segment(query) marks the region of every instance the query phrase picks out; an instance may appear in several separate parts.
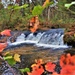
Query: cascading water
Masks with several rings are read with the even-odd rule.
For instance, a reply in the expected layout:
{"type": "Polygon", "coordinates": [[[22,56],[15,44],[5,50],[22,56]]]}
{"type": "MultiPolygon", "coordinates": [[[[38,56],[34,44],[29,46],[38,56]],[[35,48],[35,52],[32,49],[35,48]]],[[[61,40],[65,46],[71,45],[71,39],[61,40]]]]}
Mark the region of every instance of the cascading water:
{"type": "Polygon", "coordinates": [[[45,33],[41,38],[38,43],[36,43],[37,46],[41,46],[51,48],[68,48],[68,46],[66,45],[64,45],[63,38],[64,34],[64,30],[62,29],[52,29],[45,32],[45,33]]]}
{"type": "MultiPolygon", "coordinates": [[[[39,31],[35,34],[36,33],[30,33],[27,35],[23,33],[20,34],[22,35],[19,35],[16,39],[16,41],[12,43],[10,42],[8,42],[8,46],[14,46],[15,44],[15,46],[23,44],[27,44],[25,43],[29,44],[33,43],[34,45],[35,46],[40,47],[53,48],[68,48],[68,46],[66,45],[64,45],[63,39],[64,33],[64,29],[49,29],[51,30],[42,31],[44,32],[39,31]]],[[[9,41],[10,41],[10,40],[9,39],[9,41]]]]}

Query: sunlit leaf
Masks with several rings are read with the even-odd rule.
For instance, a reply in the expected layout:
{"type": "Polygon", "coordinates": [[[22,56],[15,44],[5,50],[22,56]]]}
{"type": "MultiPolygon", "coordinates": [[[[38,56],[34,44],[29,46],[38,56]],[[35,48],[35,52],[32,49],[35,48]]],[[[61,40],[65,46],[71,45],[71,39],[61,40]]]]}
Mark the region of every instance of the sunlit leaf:
{"type": "Polygon", "coordinates": [[[75,4],[75,0],[74,2],[71,2],[71,4],[75,4]]]}
{"type": "Polygon", "coordinates": [[[75,4],[75,1],[68,4],[65,4],[65,6],[68,10],[70,7],[71,6],[74,4],[75,4]]]}
{"type": "Polygon", "coordinates": [[[69,8],[72,4],[65,4],[65,6],[68,10],[69,8]]]}
{"type": "Polygon", "coordinates": [[[20,55],[19,54],[15,54],[14,56],[14,60],[18,62],[21,62],[20,57],[20,55]]]}

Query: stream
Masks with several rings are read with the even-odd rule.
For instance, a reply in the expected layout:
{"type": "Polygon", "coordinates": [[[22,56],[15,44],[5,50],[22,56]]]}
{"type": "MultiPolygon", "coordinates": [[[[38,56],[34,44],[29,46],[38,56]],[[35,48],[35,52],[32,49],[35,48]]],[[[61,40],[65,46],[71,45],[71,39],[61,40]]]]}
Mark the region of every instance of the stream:
{"type": "MultiPolygon", "coordinates": [[[[35,59],[41,59],[39,58],[43,59],[43,60],[45,63],[49,61],[54,62],[58,62],[58,61],[60,57],[60,55],[64,53],[64,51],[71,49],[71,46],[69,46],[65,44],[64,43],[63,39],[64,33],[64,29],[52,29],[44,31],[39,31],[35,33],[34,34],[26,31],[22,32],[18,32],[16,31],[12,32],[12,36],[8,38],[10,39],[7,40],[8,45],[6,49],[5,48],[4,53],[8,51],[12,54],[13,54],[17,53],[21,55],[20,60],[21,58],[21,63],[17,63],[15,66],[17,67],[15,68],[21,68],[30,67],[31,64],[33,64],[35,59]],[[14,42],[11,42],[12,39],[14,39],[14,42]],[[15,34],[15,38],[14,36],[15,34]]],[[[8,74],[1,74],[4,75],[10,75],[8,74]]],[[[3,71],[0,71],[0,73],[1,72],[3,71]]],[[[9,74],[12,75],[14,74],[9,74]]],[[[1,66],[0,68],[1,69],[1,66]]]]}

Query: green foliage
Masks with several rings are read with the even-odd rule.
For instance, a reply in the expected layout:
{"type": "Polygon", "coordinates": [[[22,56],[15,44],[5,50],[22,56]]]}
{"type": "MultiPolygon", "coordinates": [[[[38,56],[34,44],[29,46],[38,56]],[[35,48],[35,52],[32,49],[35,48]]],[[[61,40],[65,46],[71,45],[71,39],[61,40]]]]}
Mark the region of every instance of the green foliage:
{"type": "MultiPolygon", "coordinates": [[[[57,5],[58,7],[58,9],[53,12],[55,14],[52,14],[52,17],[50,21],[54,24],[56,24],[60,25],[60,27],[62,26],[59,24],[71,24],[75,23],[75,19],[73,18],[71,13],[69,12],[68,11],[64,6],[66,4],[67,4],[67,0],[59,0],[57,5]]],[[[73,4],[74,4],[74,3],[73,2],[73,4]]],[[[68,5],[66,5],[66,6],[67,6],[68,5]]]]}
{"type": "Polygon", "coordinates": [[[32,11],[32,15],[38,15],[42,14],[43,10],[43,7],[39,5],[37,5],[37,7],[36,5],[32,11]]]}
{"type": "Polygon", "coordinates": [[[0,12],[0,21],[8,20],[7,21],[9,20],[9,16],[8,12],[9,14],[9,10],[1,9],[0,12]]]}
{"type": "Polygon", "coordinates": [[[24,8],[28,7],[28,4],[25,4],[21,6],[18,5],[8,6],[8,9],[12,9],[15,10],[24,8]]]}
{"type": "Polygon", "coordinates": [[[7,56],[2,58],[5,60],[12,59],[12,56],[7,56]]]}
{"type": "Polygon", "coordinates": [[[16,62],[13,57],[13,56],[9,53],[4,56],[3,57],[4,60],[8,62],[8,64],[12,66],[16,64],[16,62]]]}
{"type": "Polygon", "coordinates": [[[23,73],[26,72],[30,72],[30,68],[23,68],[25,69],[21,69],[19,70],[23,73]]]}
{"type": "MultiPolygon", "coordinates": [[[[68,13],[59,11],[58,13],[57,11],[55,16],[54,14],[52,19],[51,17],[51,21],[50,19],[51,23],[58,25],[60,25],[60,27],[62,27],[61,24],[74,24],[75,23],[75,19],[70,17],[68,13]]],[[[64,27],[64,26],[63,25],[63,27],[64,27]]],[[[65,27],[66,27],[66,26],[65,25],[65,27]]]]}
{"type": "Polygon", "coordinates": [[[65,4],[65,6],[68,10],[74,3],[75,5],[75,1],[68,4],[65,4]]]}
{"type": "Polygon", "coordinates": [[[57,4],[59,10],[61,11],[65,11],[64,3],[65,5],[67,2],[67,0],[59,0],[58,2],[58,6],[57,4]]]}
{"type": "MultiPolygon", "coordinates": [[[[69,3],[71,5],[64,5],[68,3],[68,1],[68,0],[59,0],[57,5],[56,5],[58,8],[53,9],[55,8],[50,8],[50,13],[47,12],[49,11],[48,8],[49,10],[48,6],[54,3],[52,1],[45,5],[47,6],[44,7],[42,6],[44,2],[45,1],[39,1],[39,0],[37,1],[39,2],[35,1],[36,3],[36,7],[35,5],[31,3],[30,5],[26,4],[22,5],[23,6],[15,5],[9,5],[8,8],[5,9],[3,8],[0,9],[0,28],[2,25],[2,30],[6,28],[11,28],[13,30],[14,28],[14,30],[19,28],[19,31],[22,26],[24,31],[24,27],[27,27],[29,19],[33,16],[38,15],[40,19],[41,21],[41,19],[45,22],[48,18],[48,14],[50,17],[50,22],[52,22],[56,24],[58,21],[59,24],[64,23],[71,23],[69,22],[74,23],[75,21],[73,18],[69,17],[70,16],[70,12],[66,12],[69,11],[65,8],[69,8],[73,6],[74,5],[75,5],[75,2],[72,2],[71,4],[69,3]],[[63,15],[62,13],[63,11],[63,15]],[[59,11],[56,11],[57,10],[59,11]]],[[[75,6],[73,9],[72,7],[73,10],[74,8],[75,11],[75,6]]],[[[2,8],[2,3],[1,6],[2,8]]],[[[70,2],[70,0],[69,1],[70,2]]]]}
{"type": "Polygon", "coordinates": [[[65,6],[72,14],[75,14],[75,6],[73,7],[71,6],[75,5],[75,1],[67,4],[65,4],[65,6]],[[72,7],[71,9],[69,8],[72,7]]]}
{"type": "Polygon", "coordinates": [[[1,2],[0,3],[0,10],[4,8],[1,2]]]}
{"type": "Polygon", "coordinates": [[[32,9],[32,14],[33,16],[38,15],[38,16],[42,14],[45,8],[46,8],[50,5],[53,4],[53,1],[50,2],[45,5],[45,7],[44,7],[40,5],[34,6],[33,11],[32,9]]]}
{"type": "Polygon", "coordinates": [[[14,58],[9,59],[5,60],[9,63],[8,64],[12,66],[16,64],[16,60],[15,62],[14,58]]]}

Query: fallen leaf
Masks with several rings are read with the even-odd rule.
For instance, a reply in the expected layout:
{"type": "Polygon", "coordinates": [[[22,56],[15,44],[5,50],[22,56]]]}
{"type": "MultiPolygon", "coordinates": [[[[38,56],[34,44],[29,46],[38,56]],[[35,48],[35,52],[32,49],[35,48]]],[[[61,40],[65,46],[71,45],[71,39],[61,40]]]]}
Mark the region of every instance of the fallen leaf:
{"type": "Polygon", "coordinates": [[[49,62],[45,65],[45,69],[50,72],[54,72],[54,71],[56,64],[51,63],[53,62],[49,62]]]}
{"type": "Polygon", "coordinates": [[[2,30],[1,35],[11,36],[11,30],[7,29],[3,31],[2,30]]]}
{"type": "Polygon", "coordinates": [[[19,54],[15,54],[14,56],[14,60],[18,62],[21,62],[20,57],[20,55],[19,54]]]}
{"type": "Polygon", "coordinates": [[[5,56],[9,54],[11,53],[9,51],[2,54],[5,56]]]}
{"type": "Polygon", "coordinates": [[[0,52],[1,52],[7,47],[7,43],[0,43],[0,52]]]}

